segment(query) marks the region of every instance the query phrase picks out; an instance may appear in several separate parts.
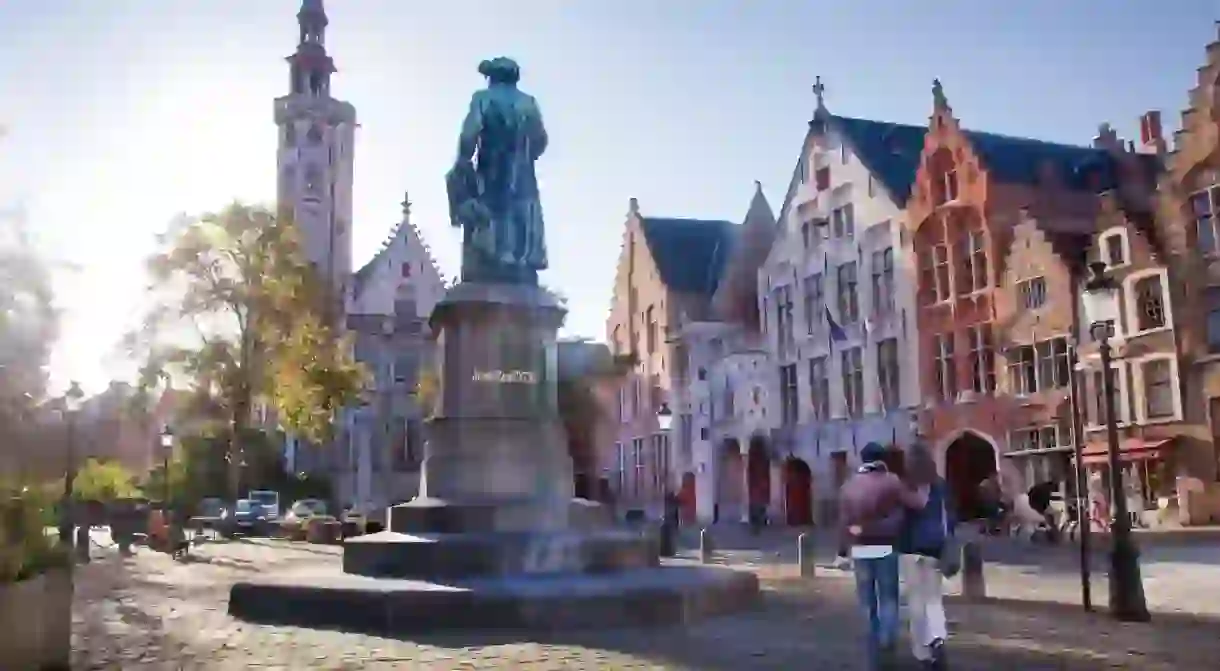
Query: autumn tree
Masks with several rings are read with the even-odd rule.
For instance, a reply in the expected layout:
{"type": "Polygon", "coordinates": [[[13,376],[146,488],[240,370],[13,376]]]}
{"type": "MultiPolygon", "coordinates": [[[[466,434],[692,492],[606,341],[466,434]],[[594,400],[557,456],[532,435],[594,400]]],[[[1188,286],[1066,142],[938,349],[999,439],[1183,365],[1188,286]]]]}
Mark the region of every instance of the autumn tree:
{"type": "Polygon", "coordinates": [[[190,404],[194,417],[212,421],[228,438],[226,452],[230,493],[236,495],[241,486],[242,442],[252,434],[253,411],[260,406],[274,410],[281,427],[310,441],[323,442],[331,439],[336,412],[354,398],[363,383],[363,370],[351,359],[351,347],[340,332],[331,309],[335,299],[302,254],[296,228],[288,218],[261,207],[234,204],[221,211],[194,218],[179,218],[158,240],[158,248],[148,261],[152,305],[141,328],[127,338],[127,346],[142,360],[141,387],[145,389],[181,381],[192,391],[190,404]]]}
{"type": "Polygon", "coordinates": [[[567,435],[569,453],[572,459],[577,495],[592,499],[593,476],[598,473],[596,448],[598,430],[608,418],[607,390],[616,389],[637,362],[632,355],[615,355],[603,344],[579,340],[560,342],[558,350],[558,399],[559,413],[567,435]]]}

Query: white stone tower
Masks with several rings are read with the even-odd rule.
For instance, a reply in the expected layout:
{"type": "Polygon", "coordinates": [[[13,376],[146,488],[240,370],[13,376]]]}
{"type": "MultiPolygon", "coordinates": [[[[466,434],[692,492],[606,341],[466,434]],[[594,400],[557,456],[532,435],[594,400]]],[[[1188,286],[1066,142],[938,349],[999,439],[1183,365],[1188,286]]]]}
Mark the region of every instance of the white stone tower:
{"type": "Polygon", "coordinates": [[[287,58],[290,68],[290,89],[288,94],[275,100],[275,121],[279,129],[278,156],[278,205],[281,212],[292,216],[300,231],[305,252],[324,278],[329,278],[338,311],[342,309],[342,301],[347,292],[352,270],[352,245],[351,241],[354,151],[356,112],[351,104],[332,98],[329,80],[336,69],[325,49],[325,32],[328,22],[322,0],[304,0],[298,13],[299,41],[296,52],[287,58]]]}

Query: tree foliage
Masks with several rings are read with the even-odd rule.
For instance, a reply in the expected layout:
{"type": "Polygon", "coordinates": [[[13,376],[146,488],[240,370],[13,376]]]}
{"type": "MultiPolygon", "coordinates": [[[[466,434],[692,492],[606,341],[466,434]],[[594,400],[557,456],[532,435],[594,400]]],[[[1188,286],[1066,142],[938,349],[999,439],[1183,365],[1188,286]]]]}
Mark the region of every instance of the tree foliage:
{"type": "Polygon", "coordinates": [[[19,213],[0,212],[0,420],[6,428],[18,423],[33,404],[43,397],[47,379],[46,368],[57,333],[58,319],[53,304],[52,278],[49,264],[33,245],[24,221],[19,213]]]}
{"type": "Polygon", "coordinates": [[[126,498],[134,498],[142,495],[136,483],[136,475],[117,462],[89,459],[79,469],[73,479],[73,495],[77,500],[106,502],[126,498]]]}
{"type": "Polygon", "coordinates": [[[249,433],[255,408],[260,405],[274,409],[282,427],[305,439],[322,442],[331,438],[336,412],[357,394],[365,377],[362,368],[351,359],[351,348],[334,321],[337,301],[302,255],[295,225],[265,208],[234,204],[219,212],[177,220],[158,240],[158,249],[147,262],[154,302],[140,330],[126,339],[129,349],[142,359],[141,385],[145,390],[167,383],[191,389],[189,410],[195,419],[209,420],[229,436],[227,459],[231,494],[236,491],[241,459],[239,438],[249,433]]]}

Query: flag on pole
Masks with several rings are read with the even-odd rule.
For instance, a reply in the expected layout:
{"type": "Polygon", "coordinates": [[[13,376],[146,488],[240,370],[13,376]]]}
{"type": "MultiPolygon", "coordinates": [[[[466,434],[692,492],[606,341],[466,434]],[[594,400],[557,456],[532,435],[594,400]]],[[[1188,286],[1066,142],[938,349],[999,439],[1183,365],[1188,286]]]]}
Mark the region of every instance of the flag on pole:
{"type": "Polygon", "coordinates": [[[833,317],[828,307],[824,308],[828,326],[828,341],[832,349],[835,342],[845,342],[847,339],[846,331],[836,321],[833,317]]]}

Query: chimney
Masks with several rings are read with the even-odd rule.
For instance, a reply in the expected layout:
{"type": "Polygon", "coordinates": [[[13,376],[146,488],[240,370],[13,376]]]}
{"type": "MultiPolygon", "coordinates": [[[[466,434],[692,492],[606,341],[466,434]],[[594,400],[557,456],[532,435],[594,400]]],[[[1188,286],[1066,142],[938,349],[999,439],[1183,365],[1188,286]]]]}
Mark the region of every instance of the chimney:
{"type": "Polygon", "coordinates": [[[639,212],[639,204],[636,198],[633,197],[629,199],[629,207],[628,216],[638,216],[639,212]]]}
{"type": "Polygon", "coordinates": [[[1156,110],[1151,110],[1142,115],[1140,119],[1140,137],[1141,151],[1145,153],[1161,154],[1165,153],[1167,148],[1163,132],[1160,112],[1156,110]]]}

